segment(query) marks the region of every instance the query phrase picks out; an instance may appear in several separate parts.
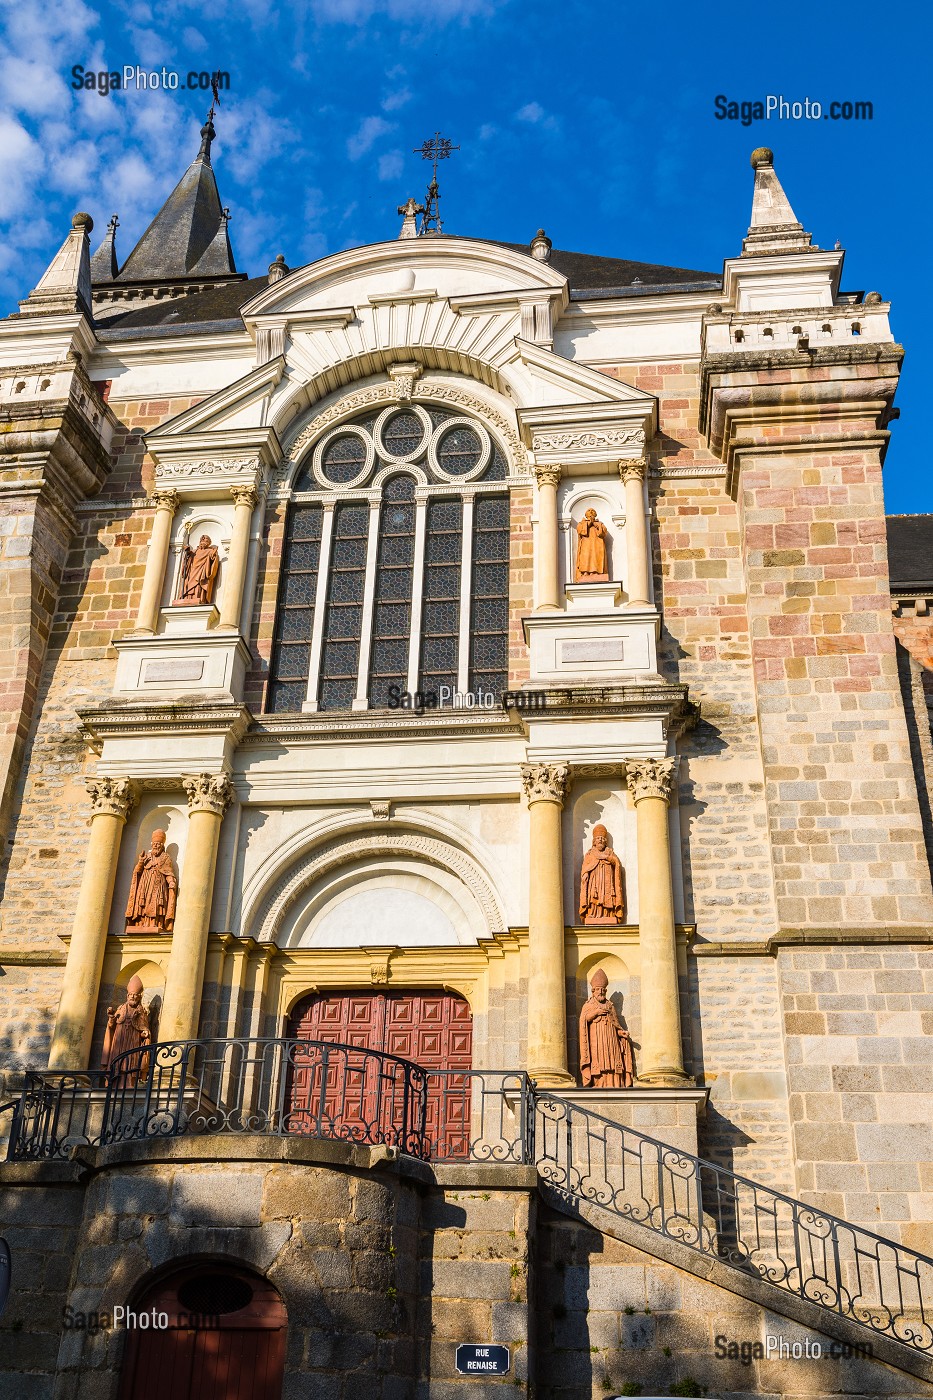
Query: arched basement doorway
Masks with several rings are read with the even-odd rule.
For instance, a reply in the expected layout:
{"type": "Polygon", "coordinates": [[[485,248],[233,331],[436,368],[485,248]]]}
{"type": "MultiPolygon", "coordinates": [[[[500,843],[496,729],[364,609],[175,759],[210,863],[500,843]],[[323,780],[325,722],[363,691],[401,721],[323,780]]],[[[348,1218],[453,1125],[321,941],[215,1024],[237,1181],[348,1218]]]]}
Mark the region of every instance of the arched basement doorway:
{"type": "Polygon", "coordinates": [[[238,1266],[210,1263],[184,1269],[154,1283],[132,1307],[138,1319],[148,1313],[151,1326],[128,1328],[118,1400],[257,1400],[281,1400],[284,1377],[287,1318],[284,1305],[276,1289],[260,1276],[238,1266]],[[152,1315],[168,1325],[152,1327],[152,1315]]]}
{"type": "MultiPolygon", "coordinates": [[[[290,1038],[324,1041],[375,1050],[413,1061],[429,1072],[427,1130],[433,1156],[446,1160],[468,1158],[470,1130],[470,1077],[464,1072],[472,1069],[472,1015],[468,1002],[458,995],[439,990],[357,990],[313,994],[298,1001],[289,1019],[287,1034],[290,1038]]],[[[301,1131],[302,1111],[311,1093],[311,1086],[296,1068],[290,1090],[292,1131],[301,1131]]],[[[337,1109],[346,1125],[352,1129],[354,1112],[363,1121],[372,1121],[373,1105],[363,1102],[356,1105],[348,1094],[337,1109]]]]}

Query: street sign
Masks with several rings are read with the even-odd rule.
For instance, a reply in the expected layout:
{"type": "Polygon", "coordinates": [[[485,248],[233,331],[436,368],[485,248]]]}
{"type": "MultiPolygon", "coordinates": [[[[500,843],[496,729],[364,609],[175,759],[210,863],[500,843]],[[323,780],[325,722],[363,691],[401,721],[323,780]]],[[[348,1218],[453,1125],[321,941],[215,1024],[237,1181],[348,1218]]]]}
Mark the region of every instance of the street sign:
{"type": "Polygon", "coordinates": [[[9,1295],[11,1276],[11,1257],[9,1247],[5,1239],[0,1238],[0,1315],[2,1315],[9,1295]]]}
{"type": "Polygon", "coordinates": [[[459,1374],[468,1375],[507,1375],[510,1368],[510,1353],[508,1347],[503,1345],[459,1344],[456,1351],[456,1369],[459,1374]]]}

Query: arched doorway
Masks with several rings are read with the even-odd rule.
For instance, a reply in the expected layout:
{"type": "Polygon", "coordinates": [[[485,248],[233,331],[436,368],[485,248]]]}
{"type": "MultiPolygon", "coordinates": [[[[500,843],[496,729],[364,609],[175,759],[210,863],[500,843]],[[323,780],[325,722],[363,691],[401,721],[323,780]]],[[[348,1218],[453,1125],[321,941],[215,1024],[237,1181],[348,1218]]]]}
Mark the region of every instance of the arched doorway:
{"type": "Polygon", "coordinates": [[[132,1307],[138,1324],[127,1328],[127,1344],[121,1371],[120,1400],[242,1400],[281,1400],[284,1377],[287,1318],[284,1305],[276,1289],[260,1276],[240,1267],[218,1263],[208,1263],[181,1270],[151,1285],[132,1307]],[[151,1319],[148,1327],[138,1325],[144,1313],[151,1319]]]}
{"type": "MultiPolygon", "coordinates": [[[[440,990],[334,991],[307,996],[295,1005],[286,1032],[290,1038],[325,1041],[380,1051],[413,1061],[428,1071],[427,1131],[433,1156],[449,1160],[469,1157],[470,1117],[470,1077],[464,1072],[472,1069],[472,1014],[465,998],[440,990]]],[[[302,1108],[311,1089],[296,1069],[290,1090],[292,1131],[301,1131],[302,1108]]],[[[367,1104],[354,1105],[348,1096],[341,1106],[345,1122],[351,1127],[354,1110],[365,1120],[373,1116],[367,1104]]]]}

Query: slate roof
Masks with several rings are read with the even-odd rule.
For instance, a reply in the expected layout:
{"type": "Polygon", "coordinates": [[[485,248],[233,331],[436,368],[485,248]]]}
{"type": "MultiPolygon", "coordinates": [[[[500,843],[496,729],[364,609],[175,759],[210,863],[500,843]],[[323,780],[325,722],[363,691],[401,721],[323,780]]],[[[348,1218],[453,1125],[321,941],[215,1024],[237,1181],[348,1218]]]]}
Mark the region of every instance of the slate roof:
{"type": "Polygon", "coordinates": [[[911,515],[894,515],[886,517],[888,558],[891,586],[893,590],[906,591],[933,588],[933,514],[915,514],[911,515]]]}
{"type": "MultiPolygon", "coordinates": [[[[569,279],[572,297],[582,300],[608,296],[650,295],[665,291],[718,290],[722,279],[715,274],[554,249],[548,264],[569,279]]],[[[238,324],[240,307],[268,283],[265,276],[246,280],[239,280],[141,308],[128,309],[121,303],[95,310],[97,324],[105,336],[110,330],[128,336],[148,329],[156,333],[168,333],[174,329],[221,329],[221,323],[238,324]]],[[[503,247],[528,255],[528,245],[499,243],[503,247]]],[[[116,280],[124,281],[135,251],[116,280]]]]}

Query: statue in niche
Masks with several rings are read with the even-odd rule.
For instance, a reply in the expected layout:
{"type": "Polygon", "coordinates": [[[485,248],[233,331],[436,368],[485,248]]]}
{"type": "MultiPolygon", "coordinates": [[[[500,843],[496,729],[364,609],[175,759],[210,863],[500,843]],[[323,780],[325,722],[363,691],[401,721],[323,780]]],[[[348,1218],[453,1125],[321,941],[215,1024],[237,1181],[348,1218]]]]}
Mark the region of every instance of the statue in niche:
{"type": "Polygon", "coordinates": [[[181,580],[178,594],[173,601],[175,605],[192,606],[207,605],[212,602],[214,589],[219,566],[219,550],[205,533],[200,538],[197,548],[193,549],[186,543],[183,553],[181,580]]]}
{"type": "Polygon", "coordinates": [[[575,526],[578,538],[574,582],[601,582],[608,581],[607,560],[606,527],[598,518],[595,509],[591,508],[585,512],[584,518],[575,526]]]}
{"type": "Polygon", "coordinates": [[[590,981],[591,995],[584,1005],[580,1018],[580,1060],[582,1081],[585,1087],[604,1088],[630,1088],[634,1082],[635,1070],[633,1049],[629,1033],[621,1025],[615,1007],[607,997],[608,977],[604,970],[598,967],[590,981]]]}
{"type": "Polygon", "coordinates": [[[150,851],[141,851],[134,867],[125,917],[127,932],[152,932],[167,933],[172,930],[175,915],[178,881],[174,865],[165,848],[166,832],[158,829],[152,832],[150,851]]]}
{"type": "MultiPolygon", "coordinates": [[[[126,1000],[116,1009],[112,1006],[107,1007],[107,1022],[101,1064],[102,1070],[107,1071],[115,1060],[124,1053],[141,1049],[151,1044],[150,1018],[148,1009],[142,1004],[143,984],[138,975],[133,975],[127,985],[126,1000]]],[[[122,1063],[117,1074],[118,1083],[130,1085],[145,1077],[148,1071],[148,1055],[142,1054],[122,1063]]]]}
{"type": "Polygon", "coordinates": [[[593,828],[591,849],[585,854],[581,870],[579,908],[579,915],[583,925],[619,925],[624,922],[625,908],[621,862],[609,845],[609,835],[605,826],[598,824],[593,828]]]}

